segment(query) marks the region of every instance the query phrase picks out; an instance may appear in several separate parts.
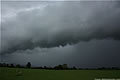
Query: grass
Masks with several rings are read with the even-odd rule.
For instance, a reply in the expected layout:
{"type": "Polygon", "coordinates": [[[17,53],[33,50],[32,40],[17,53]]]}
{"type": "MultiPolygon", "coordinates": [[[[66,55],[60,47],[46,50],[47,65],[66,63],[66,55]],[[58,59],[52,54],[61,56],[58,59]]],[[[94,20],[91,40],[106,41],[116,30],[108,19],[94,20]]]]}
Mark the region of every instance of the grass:
{"type": "Polygon", "coordinates": [[[120,70],[46,70],[36,69],[32,69],[16,68],[0,68],[0,80],[94,80],[96,78],[120,78],[120,70]],[[18,70],[22,72],[22,75],[20,76],[16,76],[17,72],[15,71],[18,70]]]}

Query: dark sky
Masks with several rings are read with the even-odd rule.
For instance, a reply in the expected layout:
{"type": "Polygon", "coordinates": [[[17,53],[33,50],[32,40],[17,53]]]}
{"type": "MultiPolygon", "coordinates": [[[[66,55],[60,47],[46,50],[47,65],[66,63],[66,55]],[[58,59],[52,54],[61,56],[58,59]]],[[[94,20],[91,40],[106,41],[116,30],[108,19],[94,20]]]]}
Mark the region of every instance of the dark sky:
{"type": "Polygon", "coordinates": [[[44,65],[49,66],[53,66],[66,63],[70,66],[87,67],[120,67],[120,62],[119,64],[120,58],[120,2],[118,1],[27,1],[3,1],[1,5],[1,30],[0,28],[1,34],[0,44],[1,46],[0,50],[2,57],[2,62],[18,64],[26,64],[29,60],[33,65],[34,66],[42,66],[44,65]]]}

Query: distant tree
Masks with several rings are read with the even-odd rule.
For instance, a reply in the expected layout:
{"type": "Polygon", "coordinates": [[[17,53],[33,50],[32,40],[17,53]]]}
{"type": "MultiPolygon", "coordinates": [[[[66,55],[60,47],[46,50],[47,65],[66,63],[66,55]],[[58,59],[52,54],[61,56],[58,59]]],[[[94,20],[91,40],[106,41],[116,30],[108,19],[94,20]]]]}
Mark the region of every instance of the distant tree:
{"type": "Polygon", "coordinates": [[[19,64],[17,64],[16,67],[19,68],[22,66],[19,64]]]}
{"type": "Polygon", "coordinates": [[[31,63],[29,61],[26,66],[27,68],[31,68],[31,63]]]}
{"type": "Polygon", "coordinates": [[[75,71],[77,69],[74,65],[73,68],[75,71]]]}
{"type": "Polygon", "coordinates": [[[58,65],[58,69],[63,69],[63,66],[62,65],[58,65]]]}
{"type": "Polygon", "coordinates": [[[0,67],[5,67],[4,64],[5,63],[0,63],[0,67]]]}
{"type": "Polygon", "coordinates": [[[41,67],[37,67],[40,69],[43,69],[42,65],[41,67]]]}
{"type": "Polygon", "coordinates": [[[63,64],[62,67],[64,69],[68,69],[68,68],[67,64],[63,64]]]}
{"type": "Polygon", "coordinates": [[[0,63],[0,67],[2,67],[2,63],[0,63]]]}
{"type": "Polygon", "coordinates": [[[7,66],[6,63],[2,63],[2,66],[5,67],[7,66]]]}
{"type": "Polygon", "coordinates": [[[59,65],[54,67],[54,69],[60,70],[62,69],[66,70],[64,69],[69,69],[67,65],[68,64],[62,64],[64,65],[59,65]]]}
{"type": "Polygon", "coordinates": [[[82,68],[77,68],[80,70],[82,70],[82,68]]]}
{"type": "Polygon", "coordinates": [[[10,64],[10,67],[15,67],[14,64],[10,64]]]}
{"type": "Polygon", "coordinates": [[[9,67],[9,64],[6,64],[7,67],[9,67]]]}
{"type": "Polygon", "coordinates": [[[47,66],[44,66],[43,69],[47,69],[47,66]]]}
{"type": "Polygon", "coordinates": [[[59,66],[55,66],[54,69],[61,70],[59,69],[63,69],[63,66],[61,65],[57,65],[59,66]]]}

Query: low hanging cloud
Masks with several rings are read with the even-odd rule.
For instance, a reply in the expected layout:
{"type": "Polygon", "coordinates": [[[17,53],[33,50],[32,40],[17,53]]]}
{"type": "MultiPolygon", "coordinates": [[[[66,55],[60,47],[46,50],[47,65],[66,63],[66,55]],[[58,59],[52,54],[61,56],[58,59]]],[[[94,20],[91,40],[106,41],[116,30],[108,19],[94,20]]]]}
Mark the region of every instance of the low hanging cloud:
{"type": "Polygon", "coordinates": [[[89,2],[85,1],[87,2],[47,2],[43,4],[42,2],[39,2],[39,5],[35,5],[35,3],[31,4],[31,2],[27,2],[23,4],[24,3],[13,2],[13,4],[19,4],[20,5],[15,5],[11,6],[12,4],[8,5],[7,1],[6,4],[4,1],[4,6],[2,10],[2,14],[1,39],[1,45],[2,45],[1,49],[1,53],[3,54],[8,53],[12,53],[21,50],[33,49],[37,47],[45,48],[49,48],[63,46],[75,44],[81,41],[89,41],[95,39],[104,39],[111,38],[115,40],[120,40],[120,13],[120,5],[119,7],[120,2],[101,2],[89,2]],[[5,9],[9,9],[9,11],[7,10],[3,10],[5,9]],[[30,4],[32,5],[27,5],[30,4]]]}

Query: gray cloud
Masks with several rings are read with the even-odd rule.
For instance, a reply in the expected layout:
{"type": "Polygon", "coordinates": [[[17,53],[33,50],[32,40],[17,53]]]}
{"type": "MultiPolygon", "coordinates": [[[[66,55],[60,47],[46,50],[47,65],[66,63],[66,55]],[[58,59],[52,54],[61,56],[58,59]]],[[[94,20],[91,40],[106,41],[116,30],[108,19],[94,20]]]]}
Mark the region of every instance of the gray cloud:
{"type": "Polygon", "coordinates": [[[54,3],[48,2],[44,3],[40,2],[36,5],[30,2],[24,2],[24,4],[21,2],[3,2],[2,13],[2,23],[1,31],[2,35],[1,39],[2,43],[1,42],[2,48],[2,54],[7,53],[12,53],[20,50],[33,49],[37,47],[46,48],[50,48],[55,47],[64,46],[68,44],[70,45],[78,43],[81,41],[89,41],[95,39],[100,39],[111,38],[116,40],[120,40],[120,22],[119,24],[120,19],[119,15],[120,13],[120,9],[119,2],[52,2],[54,3]],[[20,4],[18,5],[12,5],[14,4],[20,4]]]}
{"type": "Polygon", "coordinates": [[[65,63],[69,65],[70,66],[85,67],[83,68],[88,67],[120,67],[119,60],[120,62],[120,48],[119,50],[120,45],[120,41],[108,40],[104,39],[106,40],[92,40],[88,42],[81,42],[77,44],[71,45],[66,45],[65,47],[59,46],[61,47],[47,48],[41,48],[37,47],[32,50],[28,49],[27,50],[23,50],[15,52],[12,54],[6,54],[2,56],[3,60],[1,61],[8,63],[20,64],[24,65],[28,62],[31,62],[32,64],[32,66],[54,66],[60,64],[65,64],[65,63]]]}

